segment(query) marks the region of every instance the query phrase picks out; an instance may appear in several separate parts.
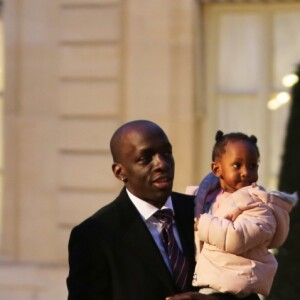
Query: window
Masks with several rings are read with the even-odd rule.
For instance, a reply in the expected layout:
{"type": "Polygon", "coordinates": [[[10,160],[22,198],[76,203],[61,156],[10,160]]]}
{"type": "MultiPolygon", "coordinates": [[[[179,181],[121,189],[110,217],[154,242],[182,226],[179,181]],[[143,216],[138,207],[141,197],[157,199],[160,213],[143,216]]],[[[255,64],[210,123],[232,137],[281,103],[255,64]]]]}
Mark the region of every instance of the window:
{"type": "Polygon", "coordinates": [[[287,119],[289,111],[289,104],[285,105],[274,111],[268,109],[267,103],[275,94],[289,90],[282,85],[282,78],[287,74],[293,72],[300,61],[300,36],[298,30],[300,26],[300,4],[279,4],[273,3],[236,3],[204,4],[202,8],[204,13],[204,34],[205,88],[205,113],[203,133],[205,141],[211,141],[210,145],[201,145],[204,149],[202,161],[210,161],[210,153],[216,130],[220,129],[225,132],[242,131],[248,134],[255,134],[258,138],[258,144],[261,153],[260,176],[259,182],[269,188],[277,188],[277,178],[280,166],[287,119]]]}

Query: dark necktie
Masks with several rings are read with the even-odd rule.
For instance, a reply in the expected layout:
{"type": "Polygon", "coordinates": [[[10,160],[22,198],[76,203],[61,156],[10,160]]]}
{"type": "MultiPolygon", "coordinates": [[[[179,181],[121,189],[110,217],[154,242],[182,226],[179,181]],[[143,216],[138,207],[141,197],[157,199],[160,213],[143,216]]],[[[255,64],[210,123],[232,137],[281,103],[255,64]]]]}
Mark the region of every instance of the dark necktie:
{"type": "Polygon", "coordinates": [[[154,215],[162,224],[162,228],[161,237],[173,270],[173,276],[175,280],[177,286],[183,291],[185,290],[188,273],[188,262],[182,253],[178,245],[173,232],[173,211],[170,209],[164,209],[162,210],[158,210],[154,215]]]}

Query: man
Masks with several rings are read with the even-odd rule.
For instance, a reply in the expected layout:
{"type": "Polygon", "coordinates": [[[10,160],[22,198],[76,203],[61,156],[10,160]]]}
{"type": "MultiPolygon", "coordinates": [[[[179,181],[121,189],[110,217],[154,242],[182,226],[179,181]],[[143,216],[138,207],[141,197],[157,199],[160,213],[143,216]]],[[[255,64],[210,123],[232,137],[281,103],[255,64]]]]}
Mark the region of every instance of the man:
{"type": "Polygon", "coordinates": [[[172,192],[174,172],[174,160],[172,154],[172,147],[167,137],[161,128],[153,122],[142,120],[127,123],[119,128],[114,134],[110,144],[113,161],[112,169],[116,178],[124,182],[124,187],[118,197],[111,203],[104,207],[71,231],[69,246],[69,260],[70,268],[67,284],[69,292],[68,300],[162,300],[171,295],[192,289],[191,284],[194,269],[193,220],[193,197],[172,192]],[[160,208],[171,208],[175,216],[174,231],[183,254],[189,263],[189,268],[187,272],[186,285],[183,290],[176,285],[168,258],[156,227],[159,222],[153,215],[160,208]]]}
{"type": "Polygon", "coordinates": [[[113,135],[110,144],[113,161],[112,169],[116,178],[124,182],[124,187],[116,199],[72,230],[69,243],[69,263],[70,267],[67,285],[69,292],[68,300],[163,300],[170,296],[181,299],[214,300],[216,297],[187,292],[194,290],[191,285],[194,268],[194,211],[193,196],[184,195],[172,192],[174,173],[174,160],[172,154],[172,147],[164,131],[155,123],[144,120],[138,120],[124,124],[113,135]],[[182,271],[178,276],[176,268],[173,264],[172,250],[167,246],[171,244],[177,249],[178,263],[182,271]],[[173,225],[168,224],[159,218],[159,213],[169,211],[174,217],[173,225]],[[173,239],[167,240],[168,244],[163,243],[172,235],[173,239]],[[171,230],[166,233],[166,225],[171,230]],[[180,280],[183,275],[184,281],[180,280]]]}

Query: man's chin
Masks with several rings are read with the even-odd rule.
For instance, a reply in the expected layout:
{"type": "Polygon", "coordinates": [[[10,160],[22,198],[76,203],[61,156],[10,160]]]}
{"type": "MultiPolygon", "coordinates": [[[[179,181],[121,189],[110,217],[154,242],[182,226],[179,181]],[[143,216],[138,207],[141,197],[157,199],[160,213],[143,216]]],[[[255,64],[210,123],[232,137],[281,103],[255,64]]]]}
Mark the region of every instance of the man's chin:
{"type": "Polygon", "coordinates": [[[156,194],[159,199],[164,200],[164,199],[167,200],[167,198],[171,195],[172,189],[173,188],[164,188],[166,189],[161,189],[157,190],[156,194]]]}

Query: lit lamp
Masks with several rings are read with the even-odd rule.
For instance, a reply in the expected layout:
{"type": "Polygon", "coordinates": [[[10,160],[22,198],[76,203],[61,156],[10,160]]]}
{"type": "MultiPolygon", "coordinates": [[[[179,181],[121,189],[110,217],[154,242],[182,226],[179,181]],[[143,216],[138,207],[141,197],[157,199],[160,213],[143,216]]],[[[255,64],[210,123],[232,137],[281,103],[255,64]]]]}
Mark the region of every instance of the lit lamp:
{"type": "Polygon", "coordinates": [[[295,74],[289,74],[285,76],[284,76],[282,80],[282,82],[285,87],[290,87],[294,85],[294,84],[298,82],[299,79],[297,75],[295,74]]]}
{"type": "Polygon", "coordinates": [[[282,106],[283,105],[290,101],[290,94],[286,92],[279,92],[275,97],[268,101],[268,108],[271,110],[275,110],[282,106]]]}
{"type": "MultiPolygon", "coordinates": [[[[273,98],[269,100],[267,105],[270,110],[275,110],[282,106],[290,101],[290,94],[287,92],[280,92],[273,98]]],[[[287,74],[287,75],[283,77],[282,82],[283,85],[288,88],[292,86],[298,82],[299,78],[296,74],[287,74]]]]}

